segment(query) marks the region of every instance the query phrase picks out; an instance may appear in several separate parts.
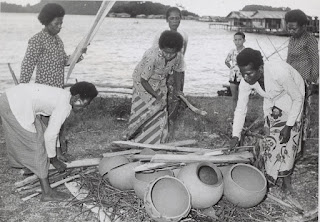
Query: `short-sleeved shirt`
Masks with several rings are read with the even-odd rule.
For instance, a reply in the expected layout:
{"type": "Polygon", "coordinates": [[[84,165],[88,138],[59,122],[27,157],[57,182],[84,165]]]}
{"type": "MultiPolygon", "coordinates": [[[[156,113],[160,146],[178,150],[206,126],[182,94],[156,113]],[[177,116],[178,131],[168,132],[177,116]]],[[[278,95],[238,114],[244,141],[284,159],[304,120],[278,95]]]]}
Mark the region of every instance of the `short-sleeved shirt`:
{"type": "Polygon", "coordinates": [[[29,83],[35,69],[36,67],[36,77],[35,82],[38,83],[61,88],[64,86],[64,68],[68,60],[68,57],[65,52],[63,43],[58,35],[53,36],[43,30],[42,31],[33,36],[29,41],[26,53],[22,62],[20,79],[20,83],[29,83]]]}
{"type": "Polygon", "coordinates": [[[161,51],[158,46],[157,48],[152,48],[146,51],[142,59],[136,67],[133,74],[133,84],[134,90],[144,101],[148,102],[152,97],[144,88],[141,83],[141,78],[146,79],[155,92],[159,90],[165,94],[167,90],[166,82],[167,76],[173,74],[173,71],[182,72],[183,70],[183,64],[182,66],[183,57],[181,53],[178,53],[176,57],[166,63],[161,51]]]}
{"type": "Polygon", "coordinates": [[[238,68],[236,57],[237,59],[237,56],[244,48],[239,51],[236,50],[238,49],[233,49],[229,52],[225,61],[230,63],[231,67],[230,68],[229,81],[232,82],[240,82],[241,78],[242,78],[239,67],[238,68]]]}
{"type": "Polygon", "coordinates": [[[299,72],[303,79],[312,82],[317,82],[319,75],[319,52],[317,39],[306,31],[298,38],[291,37],[289,42],[288,49],[287,63],[288,63],[299,72]]]}
{"type": "Polygon", "coordinates": [[[49,124],[44,134],[45,145],[49,158],[56,156],[56,143],[61,126],[69,115],[72,108],[70,104],[71,95],[69,91],[60,88],[34,83],[25,84],[21,83],[20,84],[12,88],[6,90],[6,93],[11,111],[21,126],[27,131],[35,133],[36,129],[34,124],[36,116],[40,114],[46,116],[50,116],[49,124]]]}

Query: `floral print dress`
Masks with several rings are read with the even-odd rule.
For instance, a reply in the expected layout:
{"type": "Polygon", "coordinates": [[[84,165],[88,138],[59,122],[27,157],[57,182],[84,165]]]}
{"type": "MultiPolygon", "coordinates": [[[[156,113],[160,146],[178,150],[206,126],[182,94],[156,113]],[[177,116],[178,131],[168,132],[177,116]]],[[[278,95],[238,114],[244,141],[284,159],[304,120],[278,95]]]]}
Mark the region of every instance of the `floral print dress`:
{"type": "Polygon", "coordinates": [[[56,87],[63,88],[64,84],[64,68],[68,60],[68,57],[65,52],[63,43],[58,35],[52,36],[46,31],[42,30],[42,31],[33,36],[29,41],[26,53],[22,62],[20,79],[20,83],[29,83],[35,69],[36,67],[36,77],[35,82],[38,83],[56,87]]]}

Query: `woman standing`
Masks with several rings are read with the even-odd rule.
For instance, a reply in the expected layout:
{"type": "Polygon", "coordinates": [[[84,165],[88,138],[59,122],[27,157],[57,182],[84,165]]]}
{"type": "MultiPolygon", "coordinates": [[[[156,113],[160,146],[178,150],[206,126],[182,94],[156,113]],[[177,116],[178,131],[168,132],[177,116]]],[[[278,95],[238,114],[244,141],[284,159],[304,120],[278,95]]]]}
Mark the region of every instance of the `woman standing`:
{"type": "MultiPolygon", "coordinates": [[[[181,101],[178,97],[177,92],[179,91],[183,91],[185,75],[185,70],[186,68],[183,60],[183,72],[180,72],[180,74],[174,75],[169,76],[167,81],[168,91],[168,104],[169,126],[169,132],[170,138],[174,138],[175,127],[175,123],[178,115],[178,111],[181,101]],[[176,88],[178,83],[180,88],[176,88]]],[[[188,43],[188,36],[185,32],[180,29],[178,31],[182,17],[180,9],[176,7],[170,7],[166,12],[166,21],[168,24],[169,30],[178,32],[182,35],[183,39],[183,46],[179,52],[184,58],[186,51],[188,43]]],[[[159,39],[161,32],[156,35],[153,46],[157,47],[159,39]]]]}
{"type": "MultiPolygon", "coordinates": [[[[133,75],[133,91],[131,113],[128,129],[127,138],[137,142],[153,144],[167,141],[168,129],[167,95],[168,91],[167,84],[167,77],[170,75],[179,75],[183,70],[183,62],[182,54],[177,52],[181,50],[183,43],[183,38],[178,32],[172,31],[164,31],[161,35],[159,40],[158,47],[153,47],[146,51],[142,59],[135,69],[133,75]]],[[[177,87],[181,87],[178,82],[177,87]]]]}
{"type": "Polygon", "coordinates": [[[309,128],[310,118],[310,113],[311,97],[313,85],[318,82],[319,74],[319,58],[318,43],[316,38],[307,32],[307,26],[308,21],[307,17],[303,11],[299,10],[292,10],[287,12],[285,16],[285,20],[287,25],[287,30],[291,36],[288,47],[288,51],[287,62],[289,64],[298,71],[304,80],[306,85],[306,94],[304,106],[303,125],[303,145],[306,140],[309,128]]]}
{"type": "Polygon", "coordinates": [[[22,62],[20,79],[20,83],[29,83],[35,69],[36,67],[36,77],[35,82],[38,83],[56,87],[63,88],[64,84],[64,67],[67,65],[68,57],[65,52],[63,43],[58,34],[61,30],[65,11],[59,4],[49,3],[43,7],[38,16],[39,21],[45,26],[43,30],[35,35],[29,40],[27,50],[24,58],[22,62]]]}
{"type": "Polygon", "coordinates": [[[275,184],[278,178],[283,178],[282,190],[287,191],[292,191],[291,179],[295,158],[300,145],[301,127],[301,116],[303,108],[304,94],[304,81],[298,72],[288,64],[282,61],[274,62],[267,62],[264,64],[260,51],[247,48],[242,50],[237,57],[237,62],[244,80],[240,82],[239,89],[239,98],[235,112],[233,128],[233,137],[230,143],[231,148],[235,147],[238,143],[245,120],[250,92],[253,89],[264,98],[263,106],[265,121],[265,127],[266,137],[261,142],[262,147],[261,154],[263,157],[266,176],[270,183],[275,184]]]}

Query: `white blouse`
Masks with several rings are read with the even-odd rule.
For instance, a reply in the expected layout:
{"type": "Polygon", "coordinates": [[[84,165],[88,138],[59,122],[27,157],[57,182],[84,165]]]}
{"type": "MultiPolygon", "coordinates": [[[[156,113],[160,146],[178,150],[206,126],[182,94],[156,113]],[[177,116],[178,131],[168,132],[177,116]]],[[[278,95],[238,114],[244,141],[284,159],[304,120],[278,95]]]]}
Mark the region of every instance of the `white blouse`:
{"type": "Polygon", "coordinates": [[[263,107],[264,117],[272,113],[272,107],[275,106],[288,113],[288,119],[285,125],[292,126],[296,123],[294,122],[300,121],[302,112],[305,92],[305,87],[304,82],[300,74],[292,67],[284,61],[272,61],[264,63],[264,80],[265,90],[262,89],[258,82],[253,85],[248,84],[242,79],[239,86],[239,95],[236,109],[234,114],[233,129],[232,135],[240,138],[241,132],[244,124],[247,111],[247,107],[251,90],[253,89],[264,98],[263,107]]]}
{"type": "Polygon", "coordinates": [[[26,130],[33,133],[36,133],[36,129],[34,124],[36,116],[40,114],[46,116],[50,116],[48,126],[44,134],[45,145],[49,159],[56,156],[56,145],[59,132],[61,127],[65,120],[69,115],[72,108],[70,104],[71,95],[69,91],[60,88],[34,83],[20,83],[20,84],[7,90],[6,93],[11,111],[21,126],[26,130]]]}

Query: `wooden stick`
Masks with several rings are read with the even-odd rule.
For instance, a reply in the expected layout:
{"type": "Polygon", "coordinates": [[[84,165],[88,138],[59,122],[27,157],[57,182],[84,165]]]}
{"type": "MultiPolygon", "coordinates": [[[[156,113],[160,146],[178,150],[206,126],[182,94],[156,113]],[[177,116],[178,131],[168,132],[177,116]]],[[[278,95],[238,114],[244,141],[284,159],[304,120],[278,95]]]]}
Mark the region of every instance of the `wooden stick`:
{"type": "Polygon", "coordinates": [[[280,54],[278,50],[276,48],[273,43],[270,39],[268,35],[267,37],[268,39],[275,50],[281,59],[282,61],[283,59],[280,54]]]}
{"type": "MultiPolygon", "coordinates": [[[[99,165],[99,163],[101,159],[102,158],[91,158],[93,159],[88,159],[76,160],[69,163],[66,163],[68,169],[69,168],[86,167],[91,166],[95,166],[99,165]]],[[[50,164],[49,170],[50,169],[55,169],[53,165],[50,164]]]]}
{"type": "MultiPolygon", "coordinates": [[[[18,188],[34,182],[37,181],[38,181],[38,176],[34,175],[30,176],[21,181],[15,182],[14,186],[15,184],[15,188],[16,187],[18,188]]],[[[56,170],[54,171],[49,172],[49,177],[59,172],[56,170]]]]}
{"type": "Polygon", "coordinates": [[[249,152],[241,152],[243,153],[239,153],[227,155],[214,156],[194,155],[187,155],[167,154],[156,154],[152,157],[151,161],[152,163],[157,162],[169,163],[170,162],[181,162],[186,163],[202,161],[209,161],[215,163],[246,163],[250,162],[249,158],[253,158],[253,154],[249,152]]]}
{"type": "Polygon", "coordinates": [[[273,194],[268,194],[267,197],[267,201],[268,199],[276,202],[285,207],[289,208],[293,208],[291,205],[272,195],[273,194]]]}
{"type": "Polygon", "coordinates": [[[179,167],[184,165],[186,164],[177,163],[179,164],[165,163],[145,163],[145,164],[137,166],[138,167],[135,167],[134,171],[137,172],[147,171],[151,170],[162,169],[169,167],[172,169],[172,167],[178,168],[179,167]]]}
{"type": "Polygon", "coordinates": [[[136,154],[141,152],[141,150],[135,149],[130,149],[132,150],[128,150],[115,152],[104,153],[103,156],[104,157],[112,157],[122,155],[136,154]]]}
{"type": "Polygon", "coordinates": [[[12,76],[13,80],[16,86],[17,85],[19,84],[19,81],[18,81],[14,72],[12,68],[10,63],[8,63],[9,70],[12,76]]]}
{"type": "Polygon", "coordinates": [[[191,145],[197,144],[198,141],[196,140],[183,140],[181,141],[177,141],[168,143],[164,143],[163,145],[172,146],[179,146],[177,147],[191,145]]]}
{"type": "Polygon", "coordinates": [[[127,147],[144,148],[148,148],[156,150],[168,150],[172,151],[189,152],[209,152],[213,151],[212,149],[198,148],[187,147],[183,147],[169,146],[161,144],[147,144],[139,143],[128,141],[113,141],[112,144],[121,145],[126,145],[127,147]]]}
{"type": "Polygon", "coordinates": [[[268,61],[268,58],[263,50],[260,45],[257,39],[256,38],[256,43],[257,41],[258,46],[262,52],[267,61],[268,61]]]}
{"type": "MultiPolygon", "coordinates": [[[[58,181],[50,185],[51,188],[54,188],[63,184],[66,182],[68,182],[75,179],[80,178],[80,174],[79,174],[72,176],[64,179],[60,181],[58,181]]],[[[21,199],[24,201],[26,201],[36,196],[38,196],[41,192],[41,188],[40,188],[35,191],[37,192],[21,199]]],[[[96,169],[91,169],[87,171],[86,170],[85,174],[91,173],[96,171],[96,169]]]]}
{"type": "Polygon", "coordinates": [[[193,111],[195,113],[203,116],[207,115],[207,112],[199,109],[193,106],[183,95],[179,95],[180,99],[182,99],[183,102],[187,105],[189,109],[193,111]]]}

